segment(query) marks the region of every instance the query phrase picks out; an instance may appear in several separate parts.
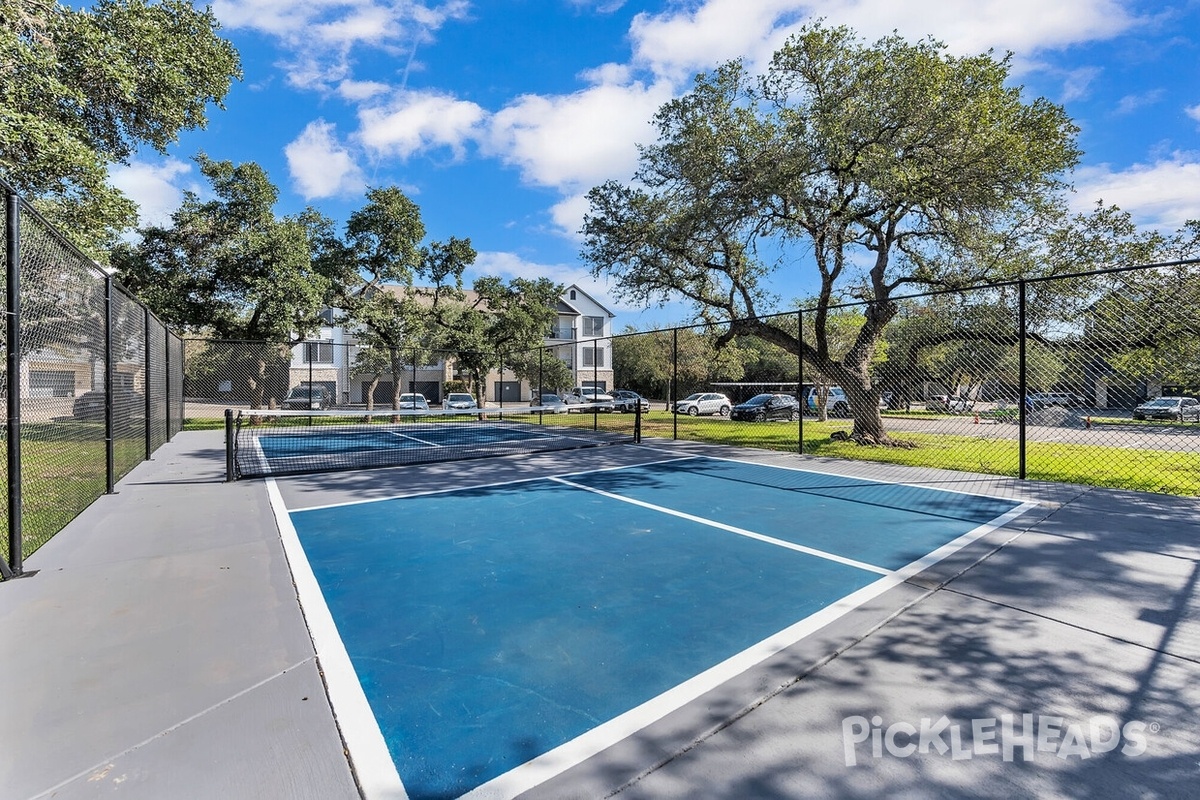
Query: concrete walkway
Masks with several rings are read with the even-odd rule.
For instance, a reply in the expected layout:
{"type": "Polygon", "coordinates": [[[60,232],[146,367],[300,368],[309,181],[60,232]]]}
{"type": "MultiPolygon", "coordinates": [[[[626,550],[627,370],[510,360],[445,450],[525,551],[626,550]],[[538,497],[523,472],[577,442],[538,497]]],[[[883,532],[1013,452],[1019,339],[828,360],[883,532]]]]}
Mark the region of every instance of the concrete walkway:
{"type": "Polygon", "coordinates": [[[0,718],[0,795],[6,798],[87,798],[116,796],[139,798],[354,798],[358,793],[342,747],[262,483],[223,484],[222,433],[183,432],[120,482],[117,494],[101,498],[25,563],[38,574],[0,585],[0,627],[6,638],[0,657],[0,682],[5,688],[4,714],[0,718]]]}
{"type": "MultiPolygon", "coordinates": [[[[526,793],[538,798],[654,798],[1097,797],[1200,798],[1200,504],[1193,500],[996,479],[972,479],[970,488],[1042,503],[1033,511],[708,695],[526,793]]],[[[224,483],[220,432],[184,432],[25,562],[36,575],[0,585],[0,672],[5,698],[0,727],[0,795],[6,798],[358,798],[262,482],[224,483]]],[[[891,478],[942,484],[962,476],[895,470],[891,478]]],[[[823,461],[821,468],[862,474],[863,466],[823,461]]],[[[775,462],[813,467],[816,461],[775,455],[775,462]]]]}

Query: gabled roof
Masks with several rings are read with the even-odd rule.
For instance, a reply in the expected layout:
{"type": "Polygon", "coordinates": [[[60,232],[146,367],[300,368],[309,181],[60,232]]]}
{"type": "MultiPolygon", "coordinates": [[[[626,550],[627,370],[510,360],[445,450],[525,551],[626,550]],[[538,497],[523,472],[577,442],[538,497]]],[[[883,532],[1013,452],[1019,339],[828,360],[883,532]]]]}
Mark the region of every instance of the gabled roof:
{"type": "MultiPolygon", "coordinates": [[[[588,299],[593,304],[604,312],[610,318],[617,316],[576,284],[571,284],[566,287],[564,291],[564,295],[569,296],[570,291],[574,290],[588,299]]],[[[572,308],[575,314],[580,315],[581,312],[572,308]]],[[[560,300],[560,303],[566,304],[567,300],[560,300]]]]}

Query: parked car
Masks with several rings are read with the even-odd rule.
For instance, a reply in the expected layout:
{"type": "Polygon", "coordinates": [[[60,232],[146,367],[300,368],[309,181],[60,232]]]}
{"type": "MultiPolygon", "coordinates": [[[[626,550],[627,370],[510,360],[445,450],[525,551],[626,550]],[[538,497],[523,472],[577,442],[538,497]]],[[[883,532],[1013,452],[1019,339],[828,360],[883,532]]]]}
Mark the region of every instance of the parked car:
{"type": "Polygon", "coordinates": [[[457,410],[476,409],[478,406],[474,396],[468,393],[449,392],[443,401],[443,408],[449,410],[457,410]]]}
{"type": "Polygon", "coordinates": [[[610,412],[614,410],[614,397],[594,387],[578,387],[562,397],[563,402],[571,406],[570,410],[588,412],[610,412]]]}
{"type": "Polygon", "coordinates": [[[614,407],[616,411],[625,412],[635,412],[640,404],[643,413],[650,411],[650,402],[635,392],[628,390],[615,390],[611,393],[613,398],[614,407]]]}
{"type": "Polygon", "coordinates": [[[564,413],[568,413],[570,409],[568,405],[560,398],[556,395],[551,393],[544,393],[539,396],[532,399],[530,404],[540,413],[547,413],[551,414],[564,413]]]}
{"type": "Polygon", "coordinates": [[[974,406],[973,402],[966,398],[956,396],[940,395],[935,395],[927,399],[925,406],[926,410],[944,413],[961,414],[969,412],[974,406]]]}
{"type": "Polygon", "coordinates": [[[399,405],[400,409],[405,410],[430,411],[431,410],[427,400],[422,393],[401,393],[399,401],[399,405]]]}
{"type": "Polygon", "coordinates": [[[693,393],[686,398],[677,402],[674,409],[675,414],[683,413],[693,416],[716,414],[725,417],[729,415],[733,404],[726,395],[718,393],[693,393]]]}
{"type": "Polygon", "coordinates": [[[1041,392],[1027,395],[1026,406],[1031,410],[1053,407],[1072,408],[1082,407],[1084,403],[1083,398],[1070,392],[1041,392]]]}
{"type": "MultiPolygon", "coordinates": [[[[145,418],[145,396],[132,389],[118,386],[114,387],[113,404],[114,419],[124,421],[145,418]]],[[[105,392],[101,389],[84,392],[73,401],[72,414],[74,418],[95,422],[103,422],[105,418],[105,392]]]]}
{"type": "MultiPolygon", "coordinates": [[[[849,403],[842,388],[838,386],[829,386],[827,392],[825,406],[827,413],[833,416],[848,416],[850,412],[849,403]]],[[[817,413],[820,389],[816,387],[809,390],[807,397],[807,406],[809,413],[817,413]]]]}
{"type": "Polygon", "coordinates": [[[765,393],[754,396],[745,402],[733,406],[731,412],[731,419],[751,421],[784,420],[797,421],[800,416],[800,404],[794,397],[784,394],[777,394],[765,393]]]}
{"type": "Polygon", "coordinates": [[[1200,422],[1200,401],[1195,398],[1169,396],[1152,399],[1136,407],[1133,412],[1133,418],[1137,420],[1152,419],[1162,419],[1200,422]]]}
{"type": "Polygon", "coordinates": [[[294,386],[280,404],[282,409],[289,410],[323,410],[332,405],[332,399],[329,390],[324,387],[312,385],[294,386]]]}

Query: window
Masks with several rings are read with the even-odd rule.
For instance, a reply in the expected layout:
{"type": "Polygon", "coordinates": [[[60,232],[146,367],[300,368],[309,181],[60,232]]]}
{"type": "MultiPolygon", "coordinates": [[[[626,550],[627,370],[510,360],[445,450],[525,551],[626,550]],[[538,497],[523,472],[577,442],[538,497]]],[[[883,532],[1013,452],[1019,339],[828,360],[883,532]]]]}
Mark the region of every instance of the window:
{"type": "Polygon", "coordinates": [[[582,365],[585,367],[605,367],[605,350],[601,348],[585,347],[583,353],[582,365]]]}
{"type": "Polygon", "coordinates": [[[583,319],[583,336],[604,336],[604,317],[595,317],[585,316],[583,319]]]}
{"type": "Polygon", "coordinates": [[[333,355],[333,342],[305,342],[303,359],[304,363],[317,363],[332,364],[334,360],[333,355]]]}
{"type": "Polygon", "coordinates": [[[569,296],[571,300],[575,300],[577,299],[576,295],[576,291],[574,289],[570,290],[569,296]]]}

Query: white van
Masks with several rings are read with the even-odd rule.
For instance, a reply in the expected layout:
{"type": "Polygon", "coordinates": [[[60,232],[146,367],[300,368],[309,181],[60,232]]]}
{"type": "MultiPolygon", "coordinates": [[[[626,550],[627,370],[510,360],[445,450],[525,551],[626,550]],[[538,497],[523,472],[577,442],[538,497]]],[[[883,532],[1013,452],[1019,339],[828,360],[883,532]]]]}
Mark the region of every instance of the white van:
{"type": "MultiPolygon", "coordinates": [[[[825,407],[828,414],[834,416],[848,416],[850,412],[848,401],[840,385],[828,387],[825,407]]],[[[810,413],[817,413],[819,394],[819,389],[815,387],[808,391],[806,406],[810,413]]]]}

